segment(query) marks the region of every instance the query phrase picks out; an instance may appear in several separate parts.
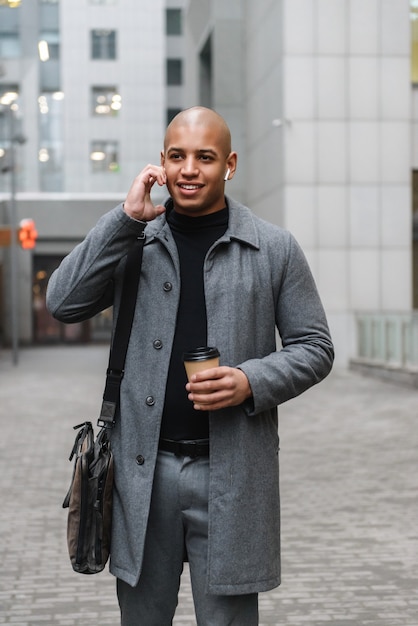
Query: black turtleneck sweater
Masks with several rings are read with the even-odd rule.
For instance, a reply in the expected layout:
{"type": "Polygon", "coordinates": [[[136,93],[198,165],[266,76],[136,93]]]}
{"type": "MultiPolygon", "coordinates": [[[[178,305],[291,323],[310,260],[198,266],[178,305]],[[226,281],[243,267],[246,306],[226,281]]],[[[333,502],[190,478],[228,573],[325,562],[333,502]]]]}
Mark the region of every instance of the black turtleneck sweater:
{"type": "Polygon", "coordinates": [[[225,232],[228,224],[228,208],[205,216],[193,217],[180,214],[173,210],[168,213],[167,219],[177,246],[180,264],[181,293],[167,383],[161,430],[161,438],[177,440],[209,438],[208,412],[194,410],[192,402],[188,399],[185,387],[187,380],[182,358],[183,352],[196,347],[207,345],[207,323],[203,273],[204,260],[209,249],[225,232]]]}

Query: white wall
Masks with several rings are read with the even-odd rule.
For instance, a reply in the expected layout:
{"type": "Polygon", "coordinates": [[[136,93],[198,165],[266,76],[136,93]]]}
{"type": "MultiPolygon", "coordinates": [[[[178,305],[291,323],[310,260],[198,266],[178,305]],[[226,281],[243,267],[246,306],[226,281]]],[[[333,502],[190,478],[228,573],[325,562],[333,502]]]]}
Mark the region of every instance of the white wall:
{"type": "Polygon", "coordinates": [[[283,0],[283,120],[289,120],[279,129],[283,134],[283,225],[294,233],[303,247],[313,270],[328,315],[336,345],[338,362],[345,364],[354,351],[354,335],[353,312],[358,311],[408,310],[411,306],[411,229],[410,176],[411,132],[409,65],[409,2],[404,0],[283,0]]]}
{"type": "Polygon", "coordinates": [[[255,2],[247,0],[245,25],[246,31],[246,82],[246,129],[247,137],[246,146],[247,166],[248,170],[246,195],[249,206],[260,216],[279,225],[283,225],[283,203],[282,199],[284,171],[283,152],[283,137],[285,121],[283,117],[283,69],[282,36],[283,24],[282,3],[275,0],[262,0],[255,2]]]}

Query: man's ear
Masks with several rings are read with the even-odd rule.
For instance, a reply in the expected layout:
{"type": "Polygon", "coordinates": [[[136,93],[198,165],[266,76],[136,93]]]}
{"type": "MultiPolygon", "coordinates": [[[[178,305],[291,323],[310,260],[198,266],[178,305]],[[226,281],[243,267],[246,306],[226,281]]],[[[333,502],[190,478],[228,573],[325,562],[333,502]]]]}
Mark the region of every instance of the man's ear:
{"type": "Polygon", "coordinates": [[[165,164],[165,158],[164,153],[165,152],[161,151],[160,156],[160,163],[163,168],[165,164]]]}
{"type": "Polygon", "coordinates": [[[228,172],[229,170],[228,177],[224,180],[229,180],[233,177],[237,167],[237,153],[235,152],[231,152],[228,156],[226,161],[226,165],[228,172]]]}

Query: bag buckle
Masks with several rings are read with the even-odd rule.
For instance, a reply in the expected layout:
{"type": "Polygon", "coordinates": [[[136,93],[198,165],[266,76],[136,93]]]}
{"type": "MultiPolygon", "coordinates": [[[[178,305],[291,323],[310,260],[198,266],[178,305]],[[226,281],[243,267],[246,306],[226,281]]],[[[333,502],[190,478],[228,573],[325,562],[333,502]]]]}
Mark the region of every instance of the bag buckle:
{"type": "MultiPolygon", "coordinates": [[[[103,399],[102,405],[99,418],[96,426],[108,428],[114,428],[117,403],[115,400],[103,399]]],[[[119,388],[124,375],[124,370],[120,370],[108,369],[107,372],[106,387],[104,396],[112,398],[118,397],[119,388]]]]}

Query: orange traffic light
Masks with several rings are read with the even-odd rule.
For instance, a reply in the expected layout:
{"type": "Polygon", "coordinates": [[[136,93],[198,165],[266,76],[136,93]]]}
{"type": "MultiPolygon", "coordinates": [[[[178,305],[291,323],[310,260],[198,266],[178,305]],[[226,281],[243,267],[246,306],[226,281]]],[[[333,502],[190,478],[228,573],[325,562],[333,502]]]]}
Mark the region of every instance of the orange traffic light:
{"type": "Polygon", "coordinates": [[[30,219],[22,219],[19,225],[18,238],[21,245],[23,249],[32,249],[35,247],[36,241],[38,234],[36,229],[34,220],[30,219]]]}

